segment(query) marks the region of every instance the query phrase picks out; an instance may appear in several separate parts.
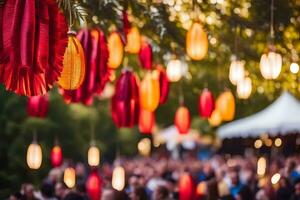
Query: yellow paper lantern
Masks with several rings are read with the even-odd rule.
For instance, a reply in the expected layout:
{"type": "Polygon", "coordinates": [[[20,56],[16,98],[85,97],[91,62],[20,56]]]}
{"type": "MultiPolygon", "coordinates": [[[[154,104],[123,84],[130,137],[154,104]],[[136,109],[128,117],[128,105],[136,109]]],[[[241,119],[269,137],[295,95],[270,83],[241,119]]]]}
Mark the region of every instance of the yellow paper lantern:
{"type": "Polygon", "coordinates": [[[293,64],[292,62],[290,66],[290,70],[293,74],[297,74],[299,71],[299,65],[297,63],[293,62],[293,64]]]}
{"type": "Polygon", "coordinates": [[[187,65],[178,59],[173,59],[169,61],[167,65],[167,69],[166,71],[168,79],[171,82],[176,82],[180,80],[182,76],[183,76],[187,73],[188,69],[187,65]]]}
{"type": "Polygon", "coordinates": [[[265,158],[264,157],[260,157],[257,162],[257,174],[260,176],[264,176],[266,172],[267,163],[265,158]]]}
{"type": "Polygon", "coordinates": [[[252,82],[250,78],[248,77],[242,80],[238,81],[237,88],[237,94],[240,99],[245,99],[249,98],[250,94],[251,96],[252,88],[252,82]]]}
{"type": "Polygon", "coordinates": [[[202,25],[198,22],[194,22],[188,31],[186,37],[186,51],[188,56],[194,60],[200,60],[204,58],[207,53],[208,49],[208,41],[207,34],[204,30],[202,25]]]}
{"type": "Polygon", "coordinates": [[[139,31],[137,27],[132,27],[127,34],[127,43],[125,47],[125,50],[129,53],[136,54],[140,51],[141,45],[141,36],[139,31]]]}
{"type": "Polygon", "coordinates": [[[109,53],[108,64],[109,68],[115,69],[119,67],[121,65],[123,58],[123,56],[124,52],[123,47],[124,49],[122,40],[120,36],[117,32],[113,32],[109,35],[108,40],[108,47],[109,53]]]}
{"type": "Polygon", "coordinates": [[[30,169],[39,169],[42,163],[42,150],[40,145],[34,142],[30,144],[27,150],[27,154],[26,158],[27,164],[30,169]]]}
{"type": "Polygon", "coordinates": [[[244,79],[245,75],[245,71],[244,67],[245,63],[244,61],[237,60],[235,59],[231,62],[229,74],[229,79],[233,85],[235,85],[240,81],[244,79]]]}
{"type": "Polygon", "coordinates": [[[208,120],[210,125],[214,127],[218,126],[222,123],[222,119],[221,115],[219,111],[215,109],[212,113],[211,116],[208,120]]]}
{"type": "Polygon", "coordinates": [[[138,149],[139,153],[143,156],[149,156],[149,155],[151,151],[151,140],[148,138],[144,138],[140,140],[137,147],[138,147],[138,149]]]}
{"type": "Polygon", "coordinates": [[[84,52],[82,47],[79,41],[74,34],[69,34],[68,39],[68,44],[64,55],[63,66],[63,70],[60,77],[58,81],[58,83],[61,87],[62,88],[68,90],[74,90],[79,88],[83,82],[85,75],[85,61],[84,52]]]}
{"type": "Polygon", "coordinates": [[[100,162],[100,152],[99,148],[94,145],[91,145],[88,150],[88,164],[93,167],[98,166],[100,162]]]}
{"type": "Polygon", "coordinates": [[[278,173],[275,173],[271,178],[271,182],[274,186],[275,185],[280,181],[281,177],[282,176],[278,173]]]}
{"type": "Polygon", "coordinates": [[[143,80],[141,81],[140,86],[140,96],[139,94],[140,100],[140,106],[144,109],[153,112],[158,107],[160,98],[160,88],[159,81],[154,71],[152,74],[151,72],[147,72],[143,80]]]}
{"type": "Polygon", "coordinates": [[[270,53],[264,54],[262,56],[260,62],[260,69],[262,76],[266,79],[276,79],[280,74],[282,66],[282,59],[281,55],[273,51],[268,52],[270,53]]]}
{"type": "Polygon", "coordinates": [[[112,187],[117,190],[120,191],[122,191],[125,186],[125,171],[123,167],[122,166],[118,166],[114,168],[112,175],[112,187]]]}
{"type": "Polygon", "coordinates": [[[68,188],[73,188],[75,186],[76,182],[76,173],[74,168],[70,167],[69,167],[64,170],[63,179],[64,182],[68,188]]]}
{"type": "Polygon", "coordinates": [[[219,96],[216,101],[216,108],[220,113],[222,120],[226,121],[230,121],[234,119],[235,111],[235,100],[233,95],[230,91],[226,91],[219,95],[219,96]]]}

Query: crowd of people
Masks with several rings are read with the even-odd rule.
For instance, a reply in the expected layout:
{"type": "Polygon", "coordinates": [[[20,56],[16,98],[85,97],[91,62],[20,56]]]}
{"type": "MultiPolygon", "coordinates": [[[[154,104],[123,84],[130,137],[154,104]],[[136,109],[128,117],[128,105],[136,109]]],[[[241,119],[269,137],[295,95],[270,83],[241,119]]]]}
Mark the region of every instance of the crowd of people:
{"type": "MultiPolygon", "coordinates": [[[[99,171],[102,181],[101,196],[99,200],[124,200],[128,199],[137,200],[170,200],[174,199],[185,200],[300,200],[300,157],[296,156],[284,157],[279,156],[267,159],[266,169],[258,175],[257,172],[257,165],[258,157],[253,155],[241,156],[224,156],[216,155],[207,160],[200,160],[190,154],[186,154],[180,159],[173,159],[166,156],[139,157],[128,159],[122,158],[118,160],[125,169],[126,175],[126,182],[125,187],[121,192],[112,188],[111,181],[113,166],[107,163],[103,163],[99,171]]],[[[10,196],[10,200],[17,200],[21,199],[28,200],[77,200],[89,199],[85,186],[85,181],[88,169],[84,164],[78,163],[75,168],[77,177],[76,186],[71,189],[66,186],[62,180],[63,167],[53,169],[49,173],[38,190],[30,184],[23,184],[20,191],[15,193],[10,196]]]]}

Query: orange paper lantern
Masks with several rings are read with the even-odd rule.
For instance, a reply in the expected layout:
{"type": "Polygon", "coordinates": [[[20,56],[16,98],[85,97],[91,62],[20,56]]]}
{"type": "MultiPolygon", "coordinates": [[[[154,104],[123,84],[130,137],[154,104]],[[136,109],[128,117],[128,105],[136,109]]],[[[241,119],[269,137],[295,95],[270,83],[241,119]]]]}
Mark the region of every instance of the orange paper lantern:
{"type": "Polygon", "coordinates": [[[141,82],[140,87],[140,107],[144,109],[153,112],[158,107],[160,99],[160,86],[158,78],[155,75],[155,73],[147,72],[144,78],[141,82]]]}
{"type": "Polygon", "coordinates": [[[208,49],[208,41],[207,34],[204,30],[202,26],[199,22],[194,22],[191,27],[188,31],[186,37],[186,51],[188,56],[194,60],[200,60],[204,58],[207,53],[208,49]]]}
{"type": "Polygon", "coordinates": [[[222,120],[226,121],[230,121],[234,119],[235,111],[235,100],[233,95],[230,91],[226,91],[219,95],[216,102],[216,108],[220,113],[222,120]]]}
{"type": "Polygon", "coordinates": [[[209,119],[208,120],[210,125],[214,127],[218,126],[222,123],[222,119],[221,115],[219,111],[215,109],[212,113],[209,119]]]}
{"type": "Polygon", "coordinates": [[[122,40],[120,36],[117,32],[113,32],[109,35],[108,40],[108,47],[109,53],[108,64],[109,68],[115,69],[119,67],[121,64],[122,63],[124,50],[123,49],[123,44],[122,40]]]}
{"type": "Polygon", "coordinates": [[[188,133],[188,132],[190,128],[190,113],[187,107],[183,106],[180,106],[177,110],[175,114],[175,118],[174,123],[177,129],[180,134],[184,134],[188,133]]]}
{"type": "Polygon", "coordinates": [[[70,90],[78,89],[81,85],[84,79],[85,73],[85,61],[84,52],[82,47],[80,43],[76,37],[75,34],[69,34],[68,39],[68,45],[65,52],[64,56],[63,65],[63,70],[60,77],[58,81],[58,83],[63,89],[70,90]]]}
{"type": "Polygon", "coordinates": [[[128,33],[127,34],[127,43],[125,49],[128,53],[135,54],[139,53],[141,46],[141,36],[139,31],[137,27],[133,27],[131,28],[130,28],[128,33]]]}
{"type": "Polygon", "coordinates": [[[155,116],[153,112],[144,109],[140,109],[139,120],[139,131],[142,133],[147,134],[151,134],[154,126],[155,124],[155,116]]]}

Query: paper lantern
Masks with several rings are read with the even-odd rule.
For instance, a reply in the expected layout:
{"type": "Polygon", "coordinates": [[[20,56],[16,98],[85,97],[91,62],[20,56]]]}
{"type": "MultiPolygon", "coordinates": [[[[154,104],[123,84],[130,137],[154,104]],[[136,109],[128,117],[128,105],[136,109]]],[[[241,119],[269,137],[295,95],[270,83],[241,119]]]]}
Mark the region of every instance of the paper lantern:
{"type": "Polygon", "coordinates": [[[47,113],[48,113],[49,103],[49,99],[48,95],[43,95],[41,96],[33,96],[28,98],[27,105],[27,112],[29,116],[34,117],[38,117],[42,118],[46,117],[47,113]]]}
{"type": "Polygon", "coordinates": [[[100,177],[97,172],[98,171],[93,171],[88,177],[86,183],[86,189],[88,196],[90,200],[99,200],[101,196],[101,194],[102,182],[100,177]]]}
{"type": "Polygon", "coordinates": [[[141,46],[141,36],[139,31],[137,27],[133,27],[131,28],[130,28],[127,34],[127,43],[125,47],[125,48],[128,53],[135,54],[139,53],[141,46]]]}
{"type": "Polygon", "coordinates": [[[208,120],[210,125],[214,127],[219,126],[222,122],[222,117],[220,113],[216,108],[212,113],[210,118],[208,120]]]}
{"type": "Polygon", "coordinates": [[[179,181],[178,189],[179,191],[179,200],[190,200],[194,199],[195,191],[195,187],[192,178],[189,174],[185,173],[184,174],[180,176],[179,181]]]}
{"type": "Polygon", "coordinates": [[[56,145],[51,149],[50,158],[51,164],[53,167],[57,167],[61,165],[63,160],[62,150],[60,146],[56,145]]]}
{"type": "Polygon", "coordinates": [[[167,75],[164,69],[161,65],[157,65],[155,71],[153,72],[157,75],[155,75],[159,81],[159,85],[160,89],[159,88],[160,94],[160,98],[159,102],[160,104],[164,104],[167,101],[169,92],[169,83],[167,75]]]}
{"type": "Polygon", "coordinates": [[[99,148],[94,145],[91,145],[88,150],[88,164],[92,167],[98,166],[100,162],[100,152],[99,148]]]}
{"type": "Polygon", "coordinates": [[[144,109],[153,112],[158,107],[160,98],[160,93],[159,89],[160,89],[159,85],[159,81],[155,75],[155,73],[147,72],[143,80],[141,81],[140,86],[140,107],[144,109]]]}
{"type": "Polygon", "coordinates": [[[245,71],[244,67],[245,63],[246,62],[234,59],[231,63],[230,65],[229,78],[229,79],[233,85],[236,85],[238,82],[239,81],[243,80],[245,76],[245,71]]]}
{"type": "Polygon", "coordinates": [[[137,80],[137,78],[134,73],[127,69],[125,69],[122,73],[119,78],[116,82],[115,91],[115,93],[111,100],[111,105],[112,117],[113,121],[117,127],[131,127],[135,125],[138,121],[139,111],[139,88],[137,80]]]}
{"type": "Polygon", "coordinates": [[[137,147],[139,152],[142,156],[149,156],[149,155],[151,152],[151,140],[148,138],[144,138],[140,140],[137,147]]]}
{"type": "Polygon", "coordinates": [[[267,164],[267,162],[265,158],[264,157],[260,157],[257,162],[257,174],[260,176],[264,176],[266,172],[267,164]]]}
{"type": "Polygon", "coordinates": [[[144,69],[150,70],[152,67],[152,48],[150,44],[149,44],[145,38],[142,38],[142,42],[141,47],[139,53],[139,58],[141,65],[144,69]]]}
{"type": "Polygon", "coordinates": [[[123,44],[122,40],[120,36],[117,32],[113,32],[109,35],[108,40],[108,48],[109,52],[108,65],[110,68],[114,69],[118,68],[121,64],[123,59],[123,44]]]}
{"type": "Polygon", "coordinates": [[[180,134],[187,134],[190,128],[190,113],[187,107],[183,106],[181,106],[176,110],[174,123],[177,129],[180,134]]]}
{"type": "Polygon", "coordinates": [[[208,49],[208,41],[207,34],[204,30],[202,26],[199,22],[193,22],[192,26],[190,28],[187,33],[186,38],[186,51],[188,56],[194,60],[200,60],[204,58],[207,53],[208,49]]]}
{"type": "Polygon", "coordinates": [[[299,71],[299,65],[296,63],[294,62],[290,64],[290,70],[293,74],[297,74],[299,71]]]}
{"type": "Polygon", "coordinates": [[[112,175],[112,186],[115,190],[122,191],[125,186],[125,171],[123,167],[122,166],[118,166],[114,168],[112,175]]]}
{"type": "Polygon", "coordinates": [[[64,56],[63,65],[63,70],[60,77],[58,81],[58,83],[62,89],[68,90],[72,90],[77,89],[80,87],[83,82],[85,75],[85,61],[84,52],[82,47],[79,41],[73,33],[70,33],[68,37],[68,45],[65,52],[64,56]]]}
{"type": "Polygon", "coordinates": [[[222,120],[226,121],[230,121],[234,119],[235,111],[235,100],[233,95],[230,91],[226,91],[219,95],[219,96],[216,101],[216,108],[220,113],[222,120]]]}
{"type": "Polygon", "coordinates": [[[167,65],[167,69],[166,73],[167,73],[168,80],[172,82],[176,82],[180,80],[182,76],[184,76],[187,72],[187,65],[181,61],[177,59],[173,59],[169,61],[167,65]]]}
{"type": "Polygon", "coordinates": [[[211,117],[211,115],[214,109],[215,105],[214,98],[212,92],[205,88],[202,92],[200,96],[199,95],[198,106],[199,113],[201,117],[207,118],[211,117]]]}
{"type": "Polygon", "coordinates": [[[58,7],[55,0],[43,1],[45,0],[6,0],[1,7],[0,15],[1,21],[0,26],[0,82],[4,84],[6,89],[14,92],[19,95],[34,96],[46,94],[48,90],[52,88],[54,84],[57,80],[62,70],[62,60],[67,42],[67,23],[63,14],[58,7]]]}
{"type": "Polygon", "coordinates": [[[70,167],[69,167],[64,170],[63,179],[64,182],[68,188],[73,188],[75,186],[76,182],[76,173],[74,168],[70,167]]]}
{"type": "Polygon", "coordinates": [[[139,131],[142,133],[147,134],[151,134],[154,126],[155,124],[155,116],[153,112],[144,109],[140,109],[139,120],[139,125],[138,123],[139,131]]]}
{"type": "Polygon", "coordinates": [[[282,59],[281,55],[273,51],[269,51],[271,52],[262,55],[260,62],[260,69],[262,76],[266,79],[276,79],[280,74],[282,66],[282,59]]]}
{"type": "Polygon", "coordinates": [[[42,150],[40,145],[35,142],[32,142],[29,146],[27,150],[27,154],[26,158],[27,164],[30,169],[39,169],[42,163],[42,150]]]}
{"type": "Polygon", "coordinates": [[[251,96],[252,86],[252,82],[250,78],[248,77],[244,78],[244,79],[239,81],[237,85],[237,94],[240,99],[245,99],[249,98],[250,94],[251,96]]]}

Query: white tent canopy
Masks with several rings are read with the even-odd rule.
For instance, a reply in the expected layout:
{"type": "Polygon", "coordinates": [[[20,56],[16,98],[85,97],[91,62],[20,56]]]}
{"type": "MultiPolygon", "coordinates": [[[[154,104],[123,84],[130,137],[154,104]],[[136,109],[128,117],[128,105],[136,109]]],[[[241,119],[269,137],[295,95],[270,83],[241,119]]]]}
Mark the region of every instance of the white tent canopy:
{"type": "Polygon", "coordinates": [[[282,134],[282,135],[293,132],[300,132],[300,104],[298,100],[288,92],[284,92],[280,97],[265,109],[255,114],[245,118],[238,120],[232,122],[220,127],[217,132],[218,136],[222,139],[226,138],[241,137],[257,137],[264,133],[272,135],[282,134]]]}

